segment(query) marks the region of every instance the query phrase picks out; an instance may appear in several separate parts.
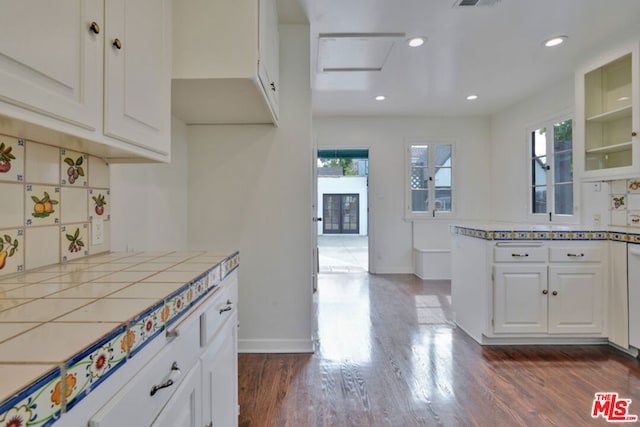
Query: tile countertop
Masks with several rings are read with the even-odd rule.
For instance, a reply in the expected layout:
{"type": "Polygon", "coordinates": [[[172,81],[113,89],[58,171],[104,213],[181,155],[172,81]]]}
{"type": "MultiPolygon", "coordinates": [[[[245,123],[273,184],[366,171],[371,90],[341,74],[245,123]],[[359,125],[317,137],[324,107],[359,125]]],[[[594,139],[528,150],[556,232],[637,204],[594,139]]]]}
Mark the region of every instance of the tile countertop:
{"type": "Polygon", "coordinates": [[[75,403],[106,377],[104,369],[116,368],[134,355],[139,349],[185,313],[187,309],[213,290],[221,280],[238,266],[239,256],[237,252],[217,253],[195,251],[181,252],[105,253],[0,279],[0,424],[9,420],[9,416],[25,417],[26,413],[41,425],[51,425],[68,403],[75,403]],[[90,381],[85,390],[76,390],[78,385],[60,385],[62,373],[72,373],[80,361],[93,360],[97,350],[107,344],[111,345],[109,364],[97,367],[100,381],[90,381]],[[47,406],[46,416],[35,408],[47,406]],[[28,395],[25,403],[20,399],[28,395]]]}
{"type": "Polygon", "coordinates": [[[579,225],[543,225],[520,223],[466,222],[450,225],[451,233],[488,240],[607,240],[640,243],[640,228],[636,227],[602,226],[594,227],[579,225]]]}

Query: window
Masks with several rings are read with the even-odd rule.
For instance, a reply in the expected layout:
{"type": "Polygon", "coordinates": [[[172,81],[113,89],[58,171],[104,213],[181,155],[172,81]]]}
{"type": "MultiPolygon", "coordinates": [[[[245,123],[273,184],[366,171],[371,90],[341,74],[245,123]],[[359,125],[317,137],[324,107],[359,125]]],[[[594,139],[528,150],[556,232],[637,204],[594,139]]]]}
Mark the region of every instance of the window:
{"type": "Polygon", "coordinates": [[[572,119],[551,120],[533,128],[529,132],[530,158],[530,203],[529,212],[532,217],[549,221],[567,221],[573,219],[574,211],[574,199],[572,125],[572,119]]]}
{"type": "Polygon", "coordinates": [[[406,214],[408,218],[425,218],[451,215],[453,211],[453,145],[441,143],[425,143],[412,143],[407,145],[406,214]]]}

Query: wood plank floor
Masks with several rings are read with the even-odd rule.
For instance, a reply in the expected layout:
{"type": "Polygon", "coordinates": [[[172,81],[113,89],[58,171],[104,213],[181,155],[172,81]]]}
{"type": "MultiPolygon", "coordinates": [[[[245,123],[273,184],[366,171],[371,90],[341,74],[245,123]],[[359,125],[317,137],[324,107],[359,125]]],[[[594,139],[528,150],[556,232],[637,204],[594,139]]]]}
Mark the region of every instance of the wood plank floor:
{"type": "Polygon", "coordinates": [[[316,296],[318,350],[313,355],[269,354],[240,354],[239,362],[240,427],[280,426],[284,427],[325,426],[601,426],[608,425],[603,418],[591,419],[592,404],[595,392],[618,392],[621,398],[631,398],[630,413],[640,415],[640,361],[607,346],[480,346],[451,322],[449,282],[423,282],[412,275],[328,275],[321,275],[316,296]]]}

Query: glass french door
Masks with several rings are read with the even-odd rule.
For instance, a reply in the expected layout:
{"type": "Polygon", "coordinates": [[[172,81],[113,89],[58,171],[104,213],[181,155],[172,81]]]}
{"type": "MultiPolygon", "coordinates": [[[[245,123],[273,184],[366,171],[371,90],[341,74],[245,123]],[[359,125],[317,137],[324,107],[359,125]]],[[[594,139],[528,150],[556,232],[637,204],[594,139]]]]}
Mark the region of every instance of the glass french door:
{"type": "Polygon", "coordinates": [[[323,234],[359,234],[359,194],[323,194],[323,234]]]}

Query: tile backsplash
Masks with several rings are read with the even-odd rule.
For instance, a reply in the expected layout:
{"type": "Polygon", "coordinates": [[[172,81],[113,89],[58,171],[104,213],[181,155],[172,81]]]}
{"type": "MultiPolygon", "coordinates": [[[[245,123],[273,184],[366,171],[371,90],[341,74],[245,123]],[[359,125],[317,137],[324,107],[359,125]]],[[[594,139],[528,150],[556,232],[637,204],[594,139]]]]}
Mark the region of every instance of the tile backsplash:
{"type": "Polygon", "coordinates": [[[609,188],[609,199],[610,221],[611,225],[624,226],[640,227],[640,178],[635,179],[619,180],[611,181],[609,188]]]}
{"type": "Polygon", "coordinates": [[[110,250],[110,200],[109,167],[102,159],[82,153],[8,136],[0,135],[0,277],[110,250]]]}

